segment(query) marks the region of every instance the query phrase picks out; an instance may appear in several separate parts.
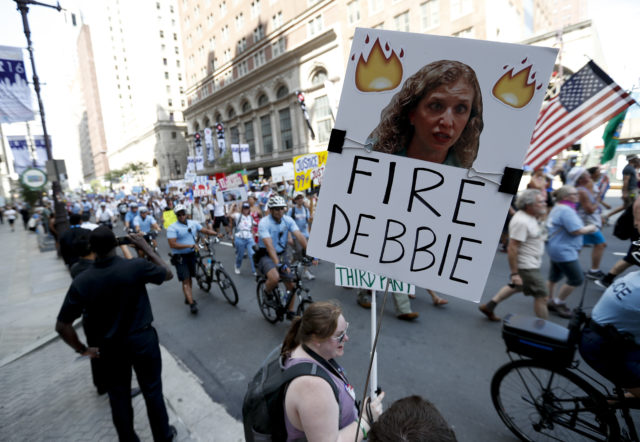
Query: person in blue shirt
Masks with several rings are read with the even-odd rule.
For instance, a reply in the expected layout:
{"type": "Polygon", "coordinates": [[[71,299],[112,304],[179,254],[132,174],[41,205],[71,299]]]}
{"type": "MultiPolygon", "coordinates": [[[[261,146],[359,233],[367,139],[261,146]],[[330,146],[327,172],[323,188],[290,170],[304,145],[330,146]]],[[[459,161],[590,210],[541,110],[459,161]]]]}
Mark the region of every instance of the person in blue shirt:
{"type": "Polygon", "coordinates": [[[587,326],[583,329],[580,342],[580,353],[588,364],[605,377],[615,382],[634,396],[640,397],[640,270],[626,275],[618,280],[607,288],[593,309],[591,319],[587,326]]]}
{"type": "MultiPolygon", "coordinates": [[[[156,219],[151,215],[149,213],[149,209],[145,206],[141,206],[138,211],[138,215],[134,218],[133,223],[134,228],[137,234],[140,232],[146,235],[148,234],[153,230],[155,234],[161,230],[157,223],[156,219]]],[[[150,240],[152,247],[157,248],[157,243],[155,239],[155,235],[152,235],[150,240]]],[[[142,250],[138,249],[139,254],[144,253],[142,250]]]]}
{"type": "MultiPolygon", "coordinates": [[[[271,294],[278,284],[282,277],[288,290],[292,290],[294,286],[290,280],[292,276],[289,267],[289,263],[285,254],[289,232],[300,242],[305,251],[307,246],[307,241],[292,218],[284,213],[287,206],[286,201],[281,196],[275,195],[270,198],[268,202],[269,214],[261,219],[258,226],[258,244],[259,250],[256,257],[258,270],[268,278],[264,286],[267,293],[271,294]]],[[[294,316],[295,297],[292,298],[288,307],[287,318],[291,320],[294,316]]]]}
{"type": "Polygon", "coordinates": [[[133,230],[133,222],[134,218],[138,215],[138,204],[136,203],[131,203],[129,206],[130,210],[125,214],[124,223],[124,227],[125,231],[130,232],[128,231],[133,230]]]}
{"type": "MultiPolygon", "coordinates": [[[[304,192],[296,192],[293,199],[294,205],[288,210],[287,215],[295,221],[302,235],[308,240],[309,236],[309,228],[312,221],[309,208],[304,205],[304,192]]],[[[299,241],[294,240],[294,244],[296,256],[300,257],[303,251],[303,247],[299,241]]],[[[310,273],[309,269],[306,267],[303,276],[309,280],[315,279],[314,275],[310,273]]]]}
{"type": "Polygon", "coordinates": [[[172,262],[176,269],[178,277],[182,284],[182,287],[185,298],[185,303],[189,305],[191,313],[195,315],[198,311],[197,304],[192,295],[192,279],[195,275],[195,255],[196,239],[199,233],[203,233],[207,235],[217,235],[216,231],[203,227],[200,223],[188,219],[186,209],[184,205],[178,204],[173,209],[177,217],[177,221],[170,225],[167,231],[167,239],[173,255],[172,262]]]}

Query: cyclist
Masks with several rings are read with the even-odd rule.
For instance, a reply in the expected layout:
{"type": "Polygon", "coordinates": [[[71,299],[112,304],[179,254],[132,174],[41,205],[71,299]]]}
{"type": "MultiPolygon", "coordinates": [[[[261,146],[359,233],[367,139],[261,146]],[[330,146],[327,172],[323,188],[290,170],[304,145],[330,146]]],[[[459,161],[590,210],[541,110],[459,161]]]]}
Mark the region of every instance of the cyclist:
{"type": "MultiPolygon", "coordinates": [[[[301,233],[295,221],[290,217],[284,214],[287,204],[283,197],[276,195],[270,198],[268,202],[269,214],[261,219],[258,226],[258,251],[254,257],[258,266],[258,270],[266,276],[265,291],[271,295],[282,277],[288,290],[292,290],[294,286],[288,260],[284,253],[287,245],[289,231],[299,241],[303,249],[306,250],[307,244],[306,238],[301,233]]],[[[287,319],[291,319],[295,316],[294,307],[296,298],[292,296],[288,306],[287,319]]]]}
{"type": "Polygon", "coordinates": [[[113,228],[113,223],[115,220],[115,216],[111,209],[107,207],[107,202],[103,201],[99,203],[99,207],[95,214],[96,222],[100,225],[104,225],[111,229],[113,228]]]}
{"type": "Polygon", "coordinates": [[[192,314],[197,314],[198,310],[197,304],[192,295],[192,279],[195,275],[195,270],[196,260],[195,256],[196,238],[199,232],[209,235],[218,235],[215,231],[201,226],[198,222],[188,219],[185,206],[181,204],[177,204],[173,209],[177,217],[177,221],[170,225],[167,231],[167,239],[172,252],[172,263],[176,268],[176,272],[181,283],[185,299],[185,303],[189,305],[192,314]]]}
{"type": "Polygon", "coordinates": [[[619,279],[606,290],[592,311],[592,316],[588,324],[583,330],[580,345],[580,352],[585,361],[603,376],[618,384],[634,396],[640,397],[640,270],[629,274],[619,279]]]}
{"type": "MultiPolygon", "coordinates": [[[[152,247],[157,248],[157,243],[155,239],[155,235],[161,230],[156,220],[153,216],[149,214],[149,209],[145,206],[141,206],[139,209],[139,214],[134,218],[133,223],[134,228],[137,233],[141,232],[145,234],[145,237],[149,237],[152,247]]],[[[139,248],[138,251],[144,253],[139,248]]]]}
{"type": "Polygon", "coordinates": [[[124,221],[124,227],[125,231],[129,233],[133,233],[133,222],[134,218],[138,215],[138,204],[134,202],[134,203],[129,204],[129,211],[125,214],[124,221]]]}

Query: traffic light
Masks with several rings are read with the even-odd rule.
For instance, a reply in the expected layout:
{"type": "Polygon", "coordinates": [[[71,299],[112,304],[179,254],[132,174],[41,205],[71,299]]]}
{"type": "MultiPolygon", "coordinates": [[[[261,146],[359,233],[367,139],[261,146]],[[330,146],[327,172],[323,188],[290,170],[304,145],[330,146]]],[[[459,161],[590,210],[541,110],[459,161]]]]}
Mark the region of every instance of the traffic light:
{"type": "Polygon", "coordinates": [[[305,106],[305,102],[304,104],[305,99],[304,95],[302,92],[298,91],[297,94],[297,99],[301,106],[305,106]]]}
{"type": "Polygon", "coordinates": [[[224,136],[224,127],[222,123],[217,123],[216,125],[216,129],[217,137],[219,138],[223,138],[224,136]]]}
{"type": "Polygon", "coordinates": [[[202,146],[201,136],[199,132],[196,132],[194,135],[194,141],[195,145],[197,148],[202,146]]]}
{"type": "Polygon", "coordinates": [[[315,135],[311,124],[308,112],[306,107],[304,94],[300,91],[296,92],[298,102],[302,111],[304,117],[307,125],[310,131],[312,140],[313,139],[315,139],[315,135]]]}

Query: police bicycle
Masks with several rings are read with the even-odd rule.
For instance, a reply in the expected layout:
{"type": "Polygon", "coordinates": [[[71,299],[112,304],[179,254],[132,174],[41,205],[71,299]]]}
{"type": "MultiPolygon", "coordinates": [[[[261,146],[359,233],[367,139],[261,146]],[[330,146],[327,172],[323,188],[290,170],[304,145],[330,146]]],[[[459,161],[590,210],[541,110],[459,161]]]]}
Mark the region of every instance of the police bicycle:
{"type": "MultiPolygon", "coordinates": [[[[638,441],[638,435],[633,420],[631,410],[640,410],[640,399],[625,397],[623,389],[614,383],[613,387],[580,368],[580,361],[574,357],[580,339],[582,327],[588,320],[582,309],[582,299],[567,328],[542,319],[510,314],[505,316],[502,332],[510,362],[498,369],[491,382],[491,398],[500,418],[513,434],[523,441],[638,441]]],[[[584,297],[587,282],[585,281],[582,298],[584,297]]]]}
{"type": "Polygon", "coordinates": [[[283,280],[283,274],[281,273],[281,280],[272,293],[268,293],[265,288],[267,277],[259,271],[256,277],[257,287],[257,299],[260,310],[265,319],[272,324],[285,319],[288,309],[288,305],[293,297],[297,298],[298,306],[296,310],[296,315],[301,316],[306,308],[313,302],[308,289],[302,285],[302,278],[305,268],[312,264],[312,258],[305,256],[290,266],[290,273],[287,280],[294,284],[293,290],[288,290],[283,280]]]}
{"type": "MultiPolygon", "coordinates": [[[[236,287],[233,281],[220,262],[216,260],[213,248],[211,245],[211,240],[201,235],[197,238],[195,250],[196,256],[196,271],[195,276],[198,286],[204,291],[209,292],[211,288],[212,283],[216,283],[223,295],[230,304],[234,306],[238,303],[238,295],[236,287]]],[[[215,242],[220,241],[215,237],[215,242]]]]}

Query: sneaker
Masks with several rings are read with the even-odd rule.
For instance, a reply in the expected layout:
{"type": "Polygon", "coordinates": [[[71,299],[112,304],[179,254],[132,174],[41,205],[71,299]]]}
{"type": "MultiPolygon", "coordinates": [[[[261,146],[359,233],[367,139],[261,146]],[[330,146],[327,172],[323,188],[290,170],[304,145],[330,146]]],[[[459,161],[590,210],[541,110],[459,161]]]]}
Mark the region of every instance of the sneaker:
{"type": "Polygon", "coordinates": [[[294,311],[287,311],[286,315],[286,319],[290,321],[293,320],[296,315],[294,311]]]}
{"type": "Polygon", "coordinates": [[[415,312],[408,312],[410,313],[406,313],[398,315],[398,319],[409,321],[413,321],[415,319],[419,316],[419,313],[415,312]]]}
{"type": "Polygon", "coordinates": [[[485,304],[481,304],[478,308],[483,314],[485,314],[490,321],[497,322],[501,320],[498,316],[495,315],[493,311],[489,310],[485,304]]]}
{"type": "Polygon", "coordinates": [[[240,274],[240,268],[239,268],[234,265],[234,268],[235,274],[240,274]]]}
{"type": "Polygon", "coordinates": [[[595,284],[600,287],[604,289],[607,289],[611,284],[611,282],[609,282],[603,278],[602,278],[594,281],[595,284]]]}
{"type": "Polygon", "coordinates": [[[357,301],[358,304],[362,307],[366,309],[370,309],[371,307],[371,302],[368,296],[358,296],[357,301]]]}
{"type": "Polygon", "coordinates": [[[252,274],[253,276],[257,276],[257,272],[253,271],[252,274]]]}
{"type": "Polygon", "coordinates": [[[602,271],[600,270],[592,271],[594,270],[588,270],[586,274],[586,276],[590,279],[597,280],[602,279],[602,278],[607,275],[602,271]]]}
{"type": "Polygon", "coordinates": [[[315,278],[315,276],[308,271],[310,270],[306,269],[303,276],[308,280],[314,280],[315,278]]]}
{"type": "Polygon", "coordinates": [[[571,318],[572,314],[572,310],[565,305],[567,304],[556,304],[553,302],[549,302],[548,305],[548,311],[556,314],[561,317],[566,319],[571,318]]]}
{"type": "Polygon", "coordinates": [[[193,301],[192,305],[191,303],[190,306],[190,310],[191,314],[195,314],[194,315],[198,313],[198,309],[196,301],[193,301]]]}

